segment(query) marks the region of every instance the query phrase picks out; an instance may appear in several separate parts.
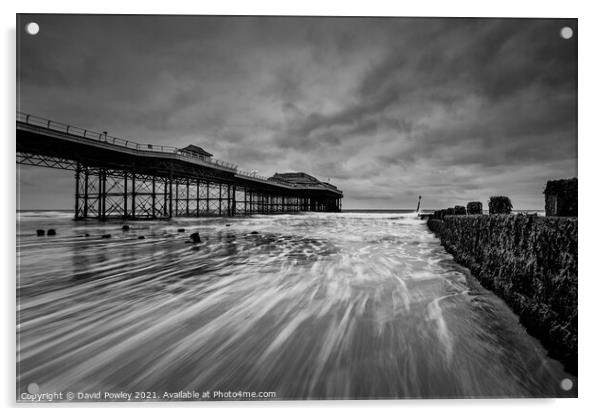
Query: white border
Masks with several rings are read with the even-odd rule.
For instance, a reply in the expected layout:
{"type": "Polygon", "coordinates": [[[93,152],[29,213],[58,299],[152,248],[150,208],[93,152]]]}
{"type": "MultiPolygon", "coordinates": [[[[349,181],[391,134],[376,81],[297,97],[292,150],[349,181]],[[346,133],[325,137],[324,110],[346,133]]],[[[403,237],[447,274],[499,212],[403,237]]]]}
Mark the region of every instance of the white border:
{"type": "MultiPolygon", "coordinates": [[[[252,0],[208,2],[164,2],[104,0],[99,2],[30,0],[23,2],[5,0],[2,4],[3,41],[2,78],[4,97],[1,114],[4,134],[2,140],[2,187],[4,203],[0,205],[2,244],[2,305],[3,315],[1,391],[3,407],[15,407],[14,347],[15,343],[15,165],[14,161],[15,139],[13,127],[15,114],[15,13],[38,13],[215,14],[293,15],[402,16],[541,17],[564,17],[579,18],[579,168],[581,228],[579,239],[580,264],[579,268],[580,350],[579,399],[549,400],[510,400],[358,401],[247,403],[220,403],[178,404],[179,411],[202,412],[221,410],[258,414],[271,413],[302,414],[319,411],[325,413],[343,407],[346,414],[363,414],[372,410],[379,413],[412,413],[446,415],[486,414],[506,416],[510,413],[543,412],[547,415],[588,414],[602,407],[597,401],[600,373],[600,321],[602,314],[598,308],[602,277],[598,272],[600,221],[594,215],[602,206],[600,194],[600,122],[602,115],[600,78],[602,74],[600,52],[602,16],[595,2],[555,1],[528,2],[524,0],[484,1],[377,1],[342,1],[308,0],[292,2],[252,0]]],[[[127,412],[141,410],[146,414],[164,414],[167,407],[174,407],[173,402],[147,405],[127,406],[127,412]]],[[[43,413],[59,414],[83,411],[80,406],[55,405],[51,408],[39,408],[43,413]]],[[[86,413],[105,414],[104,405],[85,409],[86,413]]],[[[18,406],[28,413],[37,408],[30,406],[18,406]]],[[[116,404],[109,407],[124,408],[124,404],[116,404]]]]}

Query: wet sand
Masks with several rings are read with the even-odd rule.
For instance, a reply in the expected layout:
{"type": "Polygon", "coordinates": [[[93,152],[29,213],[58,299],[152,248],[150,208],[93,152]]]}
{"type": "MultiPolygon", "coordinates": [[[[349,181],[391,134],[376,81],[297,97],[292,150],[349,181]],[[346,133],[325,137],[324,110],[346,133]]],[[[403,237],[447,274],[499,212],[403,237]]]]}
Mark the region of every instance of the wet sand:
{"type": "Polygon", "coordinates": [[[405,214],[364,213],[282,215],[245,218],[178,219],[167,222],[128,223],[132,229],[122,232],[121,223],[75,222],[65,213],[22,213],[18,220],[18,396],[31,382],[39,385],[40,392],[149,391],[160,393],[184,390],[275,392],[278,399],[415,398],[487,397],[574,397],[577,391],[563,392],[559,382],[569,376],[558,362],[550,359],[537,340],[528,335],[515,316],[499,298],[482,288],[468,271],[456,264],[422,222],[405,214]],[[56,237],[36,237],[36,228],[56,228],[56,237]],[[202,242],[194,244],[186,242],[190,233],[199,232],[202,242]],[[111,239],[100,238],[109,232],[111,239]]]}

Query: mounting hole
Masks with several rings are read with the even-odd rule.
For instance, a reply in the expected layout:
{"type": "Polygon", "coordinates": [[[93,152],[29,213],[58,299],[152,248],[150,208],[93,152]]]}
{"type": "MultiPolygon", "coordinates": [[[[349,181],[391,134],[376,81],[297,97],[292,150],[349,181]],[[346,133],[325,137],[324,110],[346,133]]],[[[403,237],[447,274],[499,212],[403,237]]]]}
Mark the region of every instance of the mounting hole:
{"type": "Polygon", "coordinates": [[[573,388],[573,384],[572,380],[568,378],[564,378],[561,382],[560,384],[561,388],[565,391],[569,391],[573,388]]]}
{"type": "Polygon", "coordinates": [[[35,35],[38,34],[40,29],[38,24],[34,22],[31,22],[27,24],[25,28],[26,32],[31,35],[35,35]]]}
{"type": "Polygon", "coordinates": [[[30,383],[27,387],[27,392],[30,394],[37,394],[39,391],[39,386],[35,383],[30,383]]]}
{"type": "Polygon", "coordinates": [[[565,26],[567,27],[563,27],[560,31],[560,34],[563,39],[568,39],[572,38],[573,34],[573,31],[571,27],[565,26]]]}

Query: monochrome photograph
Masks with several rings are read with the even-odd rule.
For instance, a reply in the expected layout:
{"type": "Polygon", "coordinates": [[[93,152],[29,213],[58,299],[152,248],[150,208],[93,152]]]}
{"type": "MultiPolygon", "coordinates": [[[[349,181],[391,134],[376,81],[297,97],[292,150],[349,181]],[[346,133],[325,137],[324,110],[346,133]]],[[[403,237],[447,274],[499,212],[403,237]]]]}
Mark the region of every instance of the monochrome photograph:
{"type": "Polygon", "coordinates": [[[137,402],[578,398],[578,285],[577,18],[186,15],[65,14],[16,14],[16,400],[18,404],[137,402]]]}

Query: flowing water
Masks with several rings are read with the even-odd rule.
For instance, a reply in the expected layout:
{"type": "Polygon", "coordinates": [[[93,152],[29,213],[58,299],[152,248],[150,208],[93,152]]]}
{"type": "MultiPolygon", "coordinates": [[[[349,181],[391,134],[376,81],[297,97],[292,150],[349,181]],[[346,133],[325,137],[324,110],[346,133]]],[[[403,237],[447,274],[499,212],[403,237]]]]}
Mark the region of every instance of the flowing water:
{"type": "Polygon", "coordinates": [[[17,320],[17,395],[21,395],[34,382],[41,392],[151,392],[150,398],[164,398],[164,392],[273,392],[278,399],[325,398],[575,397],[577,385],[568,393],[560,388],[561,380],[571,378],[521,326],[517,318],[499,298],[483,288],[445,252],[423,222],[407,214],[378,213],[308,214],[233,218],[175,219],[168,222],[135,222],[129,231],[121,231],[121,223],[74,222],[69,214],[52,212],[21,212],[17,220],[17,320]],[[36,237],[36,228],[56,228],[57,236],[36,237]],[[201,243],[189,243],[189,233],[200,232],[201,243]],[[110,232],[111,239],[100,238],[110,232]]]}

